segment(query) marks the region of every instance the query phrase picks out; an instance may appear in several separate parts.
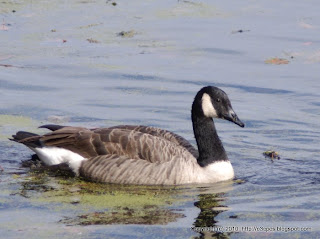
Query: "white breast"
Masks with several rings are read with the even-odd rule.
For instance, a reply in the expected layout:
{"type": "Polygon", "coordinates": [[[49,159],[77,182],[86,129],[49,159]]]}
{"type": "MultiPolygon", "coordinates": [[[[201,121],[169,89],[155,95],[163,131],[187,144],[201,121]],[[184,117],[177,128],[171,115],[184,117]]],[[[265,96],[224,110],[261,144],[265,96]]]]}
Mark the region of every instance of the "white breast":
{"type": "Polygon", "coordinates": [[[199,183],[213,183],[215,182],[228,180],[233,178],[234,176],[234,171],[230,161],[219,161],[210,164],[207,166],[201,169],[202,172],[198,175],[200,175],[199,179],[199,183]]]}

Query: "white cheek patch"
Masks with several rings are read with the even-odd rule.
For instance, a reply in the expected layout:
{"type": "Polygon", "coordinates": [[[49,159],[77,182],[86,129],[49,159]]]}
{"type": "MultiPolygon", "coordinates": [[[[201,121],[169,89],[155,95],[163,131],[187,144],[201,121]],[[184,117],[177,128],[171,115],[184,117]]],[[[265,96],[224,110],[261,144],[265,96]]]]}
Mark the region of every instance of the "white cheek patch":
{"type": "Polygon", "coordinates": [[[211,101],[211,97],[206,93],[204,93],[202,97],[202,108],[203,112],[206,117],[218,118],[217,112],[216,111],[211,101]]]}

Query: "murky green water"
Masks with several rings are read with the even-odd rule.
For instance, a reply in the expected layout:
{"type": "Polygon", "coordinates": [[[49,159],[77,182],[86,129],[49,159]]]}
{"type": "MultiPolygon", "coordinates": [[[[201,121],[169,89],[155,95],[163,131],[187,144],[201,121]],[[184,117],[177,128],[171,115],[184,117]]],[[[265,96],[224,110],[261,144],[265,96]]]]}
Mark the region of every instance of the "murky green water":
{"type": "Polygon", "coordinates": [[[62,1],[1,1],[0,7],[0,231],[3,238],[119,238],[182,238],[215,236],[222,238],[316,238],[320,236],[320,159],[319,155],[320,125],[319,43],[320,20],[316,1],[164,1],[62,1]],[[220,121],[216,124],[236,173],[237,180],[218,184],[171,187],[153,187],[92,184],[77,179],[40,172],[21,167],[21,161],[30,158],[31,151],[6,139],[20,129],[38,133],[46,132],[37,128],[40,124],[53,123],[99,127],[126,124],[152,125],[173,131],[195,143],[190,118],[190,107],[195,93],[204,85],[219,86],[229,94],[236,112],[246,124],[246,128],[241,129],[227,122],[220,121]],[[272,160],[261,155],[265,150],[274,150],[280,153],[281,160],[272,160]]]}

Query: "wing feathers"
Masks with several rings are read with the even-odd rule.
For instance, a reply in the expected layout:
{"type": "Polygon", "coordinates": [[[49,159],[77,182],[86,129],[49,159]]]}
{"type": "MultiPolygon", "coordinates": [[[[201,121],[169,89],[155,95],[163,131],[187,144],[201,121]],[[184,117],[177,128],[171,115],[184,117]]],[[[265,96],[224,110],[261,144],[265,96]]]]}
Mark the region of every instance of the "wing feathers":
{"type": "MultiPolygon", "coordinates": [[[[120,127],[104,128],[91,130],[78,127],[63,127],[40,137],[39,139],[44,146],[48,146],[65,148],[81,155],[87,158],[94,157],[99,155],[116,154],[120,156],[126,156],[133,159],[143,159],[153,163],[156,162],[161,162],[170,161],[174,155],[180,155],[187,151],[190,153],[190,148],[186,148],[177,142],[174,134],[167,131],[154,128],[141,126],[137,127],[129,126],[118,126],[120,127]]],[[[195,150],[190,144],[191,149],[195,150]]]]}
{"type": "Polygon", "coordinates": [[[125,125],[122,125],[118,126],[111,127],[108,129],[126,129],[131,131],[135,131],[143,133],[148,134],[162,138],[174,143],[187,149],[190,153],[196,157],[198,157],[198,153],[196,149],[185,139],[179,135],[176,134],[172,132],[158,128],[146,126],[139,126],[125,125]]]}

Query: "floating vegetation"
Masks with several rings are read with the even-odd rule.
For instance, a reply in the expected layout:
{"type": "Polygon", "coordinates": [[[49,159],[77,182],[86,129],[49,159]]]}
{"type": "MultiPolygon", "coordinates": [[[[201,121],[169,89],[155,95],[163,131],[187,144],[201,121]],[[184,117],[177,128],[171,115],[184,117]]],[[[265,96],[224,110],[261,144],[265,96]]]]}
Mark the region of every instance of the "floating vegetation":
{"type": "Polygon", "coordinates": [[[95,212],[81,215],[74,218],[66,218],[59,221],[63,223],[69,225],[94,225],[117,224],[138,224],[153,225],[157,224],[164,225],[175,221],[179,218],[185,217],[185,214],[175,212],[171,209],[164,209],[154,206],[149,207],[147,206],[142,209],[137,209],[125,207],[118,208],[115,210],[104,212],[95,212]]]}
{"type": "Polygon", "coordinates": [[[85,29],[98,26],[104,24],[102,23],[98,23],[94,24],[91,24],[83,26],[78,27],[81,29],[85,29]]]}
{"type": "Polygon", "coordinates": [[[92,38],[88,38],[87,41],[90,43],[101,43],[99,41],[92,38]]]}
{"type": "Polygon", "coordinates": [[[289,60],[283,58],[279,58],[275,57],[276,58],[272,58],[265,60],[266,65],[267,64],[271,64],[276,65],[289,64],[289,60]]]}
{"type": "Polygon", "coordinates": [[[20,125],[24,126],[27,125],[32,125],[32,120],[30,118],[22,116],[14,115],[9,115],[1,114],[0,117],[0,124],[3,125],[20,125]]]}
{"type": "MultiPolygon", "coordinates": [[[[83,226],[90,225],[126,224],[163,225],[176,221],[181,218],[185,217],[184,212],[179,210],[180,205],[190,201],[193,201],[195,197],[199,199],[194,205],[201,210],[195,222],[195,226],[211,226],[215,224],[214,218],[220,213],[228,209],[220,203],[224,200],[224,193],[207,193],[199,195],[199,191],[208,190],[206,187],[201,188],[186,186],[156,186],[128,185],[97,183],[85,181],[78,177],[71,177],[66,174],[62,174],[63,166],[58,175],[56,169],[52,170],[48,167],[41,165],[33,167],[28,175],[19,178],[21,187],[11,195],[19,195],[24,198],[27,198],[30,203],[36,207],[42,207],[49,208],[50,210],[67,212],[58,221],[67,225],[79,225],[83,226]]],[[[35,156],[30,164],[37,164],[39,160],[35,156]]]]}
{"type": "Polygon", "coordinates": [[[238,30],[234,30],[231,32],[232,34],[239,33],[250,32],[250,30],[245,30],[242,29],[238,30]]]}
{"type": "Polygon", "coordinates": [[[116,6],[117,6],[117,3],[111,0],[107,0],[106,2],[107,4],[111,3],[111,5],[116,6]]]}
{"type": "Polygon", "coordinates": [[[125,38],[130,38],[134,37],[137,33],[133,30],[129,30],[131,31],[122,31],[117,34],[117,36],[119,36],[125,38]]]}
{"type": "Polygon", "coordinates": [[[280,159],[280,156],[278,152],[274,151],[267,151],[263,152],[263,155],[266,157],[268,157],[272,159],[272,160],[275,159],[280,159]]]}
{"type": "Polygon", "coordinates": [[[103,184],[85,181],[80,178],[67,176],[62,174],[58,175],[46,167],[41,166],[35,168],[30,171],[28,176],[21,178],[21,186],[19,190],[11,195],[19,195],[28,199],[31,203],[37,207],[47,207],[53,210],[73,211],[72,216],[67,215],[65,218],[60,220],[60,222],[69,225],[90,225],[113,224],[146,224],[148,225],[159,224],[163,225],[175,221],[186,216],[182,213],[172,209],[172,205],[178,205],[188,199],[179,192],[185,188],[181,187],[170,187],[130,185],[107,184],[103,184]]]}
{"type": "Polygon", "coordinates": [[[160,9],[157,13],[158,16],[162,18],[181,17],[201,18],[205,18],[220,17],[218,18],[231,16],[231,13],[226,12],[219,9],[214,5],[212,4],[205,3],[198,1],[191,1],[187,0],[181,1],[179,0],[176,5],[171,6],[171,4],[168,9],[160,9]]]}
{"type": "Polygon", "coordinates": [[[28,117],[16,115],[14,115],[0,114],[0,140],[5,140],[7,141],[9,137],[11,137],[13,129],[12,128],[12,127],[16,128],[28,128],[28,127],[36,125],[38,122],[35,121],[28,117]]]}
{"type": "Polygon", "coordinates": [[[241,179],[236,179],[232,181],[237,184],[241,184],[245,183],[245,180],[241,179]]]}

